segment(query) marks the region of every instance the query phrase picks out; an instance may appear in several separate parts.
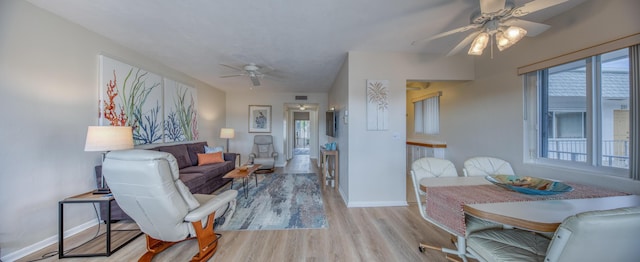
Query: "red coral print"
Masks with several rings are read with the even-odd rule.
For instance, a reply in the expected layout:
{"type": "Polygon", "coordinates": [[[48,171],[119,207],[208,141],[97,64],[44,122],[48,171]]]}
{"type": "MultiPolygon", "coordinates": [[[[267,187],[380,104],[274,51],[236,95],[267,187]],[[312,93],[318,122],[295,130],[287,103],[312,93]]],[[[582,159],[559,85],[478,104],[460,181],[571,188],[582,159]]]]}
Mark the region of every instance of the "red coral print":
{"type": "Polygon", "coordinates": [[[109,80],[107,84],[107,90],[108,102],[104,100],[104,118],[108,120],[111,126],[126,126],[127,121],[127,117],[124,111],[124,106],[119,106],[120,113],[117,112],[115,103],[115,99],[118,95],[118,92],[116,82],[116,74],[114,69],[113,76],[113,80],[109,80]]]}

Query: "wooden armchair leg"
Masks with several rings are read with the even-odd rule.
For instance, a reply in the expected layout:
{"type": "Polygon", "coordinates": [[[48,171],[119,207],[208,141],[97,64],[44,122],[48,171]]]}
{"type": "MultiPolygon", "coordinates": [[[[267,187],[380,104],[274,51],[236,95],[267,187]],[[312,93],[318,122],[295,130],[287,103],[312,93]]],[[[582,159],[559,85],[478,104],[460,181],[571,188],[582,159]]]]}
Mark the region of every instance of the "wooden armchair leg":
{"type": "Polygon", "coordinates": [[[215,212],[208,216],[207,222],[205,227],[203,229],[201,221],[192,222],[194,228],[196,232],[196,238],[198,242],[199,246],[199,252],[192,258],[192,262],[202,261],[206,261],[214,255],[217,250],[218,241],[218,237],[215,233],[214,222],[215,212]]]}
{"type": "Polygon", "coordinates": [[[138,261],[141,262],[150,262],[153,258],[155,255],[180,242],[168,242],[156,239],[153,238],[148,235],[144,235],[146,236],[147,248],[147,252],[140,257],[138,261]]]}
{"type": "MultiPolygon", "coordinates": [[[[208,216],[206,225],[203,229],[201,221],[191,222],[196,232],[196,237],[199,247],[199,252],[192,257],[191,261],[194,262],[206,261],[214,255],[217,250],[218,238],[214,230],[214,222],[215,212],[208,216]]],[[[169,242],[155,239],[146,234],[147,248],[147,252],[140,257],[138,261],[141,262],[150,262],[153,258],[156,255],[170,247],[176,244],[186,240],[194,239],[194,237],[188,238],[181,241],[173,242],[169,242]]]]}

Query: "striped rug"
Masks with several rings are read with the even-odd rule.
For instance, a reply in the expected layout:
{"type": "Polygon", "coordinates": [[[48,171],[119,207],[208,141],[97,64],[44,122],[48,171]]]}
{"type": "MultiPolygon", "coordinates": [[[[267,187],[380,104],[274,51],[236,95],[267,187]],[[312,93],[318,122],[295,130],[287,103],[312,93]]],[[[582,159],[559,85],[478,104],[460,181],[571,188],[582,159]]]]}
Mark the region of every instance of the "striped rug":
{"type": "Polygon", "coordinates": [[[272,230],[324,228],[328,226],[323,204],[319,178],[315,173],[304,173],[300,174],[258,174],[258,187],[253,176],[250,177],[248,189],[248,198],[245,198],[241,180],[237,179],[234,183],[234,189],[238,190],[236,211],[227,223],[216,230],[272,230]]]}

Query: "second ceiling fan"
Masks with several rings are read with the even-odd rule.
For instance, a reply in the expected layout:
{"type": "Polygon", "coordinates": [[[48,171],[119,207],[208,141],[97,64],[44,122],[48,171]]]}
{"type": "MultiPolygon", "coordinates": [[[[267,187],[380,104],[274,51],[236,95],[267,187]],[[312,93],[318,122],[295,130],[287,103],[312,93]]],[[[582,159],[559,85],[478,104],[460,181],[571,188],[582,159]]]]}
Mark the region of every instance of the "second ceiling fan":
{"type": "Polygon", "coordinates": [[[254,63],[250,63],[243,66],[242,68],[234,66],[220,63],[220,65],[239,71],[239,74],[225,75],[219,77],[224,78],[242,76],[248,76],[252,82],[254,86],[261,86],[260,79],[262,78],[269,72],[273,70],[271,69],[267,70],[263,70],[263,67],[259,66],[254,63]]]}
{"type": "Polygon", "coordinates": [[[520,40],[525,36],[533,37],[547,30],[551,26],[544,24],[523,20],[517,18],[569,1],[567,0],[535,0],[518,7],[510,0],[479,0],[480,6],[480,10],[475,12],[471,15],[469,25],[441,33],[421,40],[417,40],[412,43],[412,46],[419,42],[425,42],[433,40],[458,33],[465,32],[470,30],[479,29],[466,37],[447,54],[448,56],[456,54],[471,43],[471,46],[468,52],[469,55],[481,55],[489,42],[495,41],[497,46],[500,51],[505,50],[520,40]]]}

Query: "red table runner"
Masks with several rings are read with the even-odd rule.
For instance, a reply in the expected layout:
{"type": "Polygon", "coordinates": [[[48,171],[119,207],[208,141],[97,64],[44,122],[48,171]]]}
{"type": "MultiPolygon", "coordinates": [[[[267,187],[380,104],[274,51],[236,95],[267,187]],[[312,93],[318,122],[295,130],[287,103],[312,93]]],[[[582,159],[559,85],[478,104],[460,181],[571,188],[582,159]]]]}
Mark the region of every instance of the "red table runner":
{"type": "Polygon", "coordinates": [[[428,187],[426,191],[426,211],[429,216],[459,235],[464,236],[466,230],[463,207],[466,204],[513,202],[543,200],[572,199],[578,199],[615,196],[628,195],[625,193],[583,185],[566,183],[572,186],[574,190],[570,192],[554,195],[528,195],[512,191],[493,185],[453,186],[428,187]]]}

